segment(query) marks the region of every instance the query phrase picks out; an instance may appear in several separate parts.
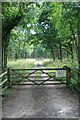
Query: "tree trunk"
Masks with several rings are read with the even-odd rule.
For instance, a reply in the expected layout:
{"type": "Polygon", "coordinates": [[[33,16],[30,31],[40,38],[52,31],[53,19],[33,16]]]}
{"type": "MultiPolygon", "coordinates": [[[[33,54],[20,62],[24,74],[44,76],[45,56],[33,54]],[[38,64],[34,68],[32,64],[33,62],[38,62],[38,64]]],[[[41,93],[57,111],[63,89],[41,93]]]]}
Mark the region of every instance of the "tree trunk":
{"type": "Polygon", "coordinates": [[[78,20],[79,21],[78,24],[78,66],[79,64],[78,71],[78,87],[80,90],[80,21],[78,20]]]}
{"type": "Polygon", "coordinates": [[[55,58],[55,57],[53,48],[51,48],[51,52],[53,60],[54,62],[55,58]]]}
{"type": "Polygon", "coordinates": [[[2,38],[2,71],[6,71],[7,65],[7,56],[8,50],[7,52],[8,49],[7,45],[7,41],[8,43],[7,38],[2,38]],[[5,40],[6,42],[4,42],[5,40]]]}
{"type": "Polygon", "coordinates": [[[74,58],[73,53],[73,45],[71,44],[70,46],[71,56],[73,62],[73,56],[74,58]]]}
{"type": "MultiPolygon", "coordinates": [[[[2,72],[2,18],[0,16],[0,75],[2,72]]],[[[2,4],[0,1],[0,15],[2,12],[2,6],[1,8],[2,4]]]]}
{"type": "Polygon", "coordinates": [[[3,60],[4,64],[3,62],[4,67],[3,65],[3,71],[6,71],[7,69],[7,48],[5,49],[3,55],[4,53],[4,62],[3,60]]]}
{"type": "Polygon", "coordinates": [[[7,22],[6,26],[3,25],[6,25],[2,22],[3,23],[2,26],[2,68],[4,72],[7,68],[7,54],[8,50],[7,52],[8,48],[9,40],[8,38],[12,29],[13,29],[15,25],[16,27],[21,19],[22,15],[20,16],[17,15],[14,19],[7,22]]]}
{"type": "Polygon", "coordinates": [[[62,62],[62,47],[61,40],[59,46],[60,44],[60,59],[62,62]]]}
{"type": "Polygon", "coordinates": [[[75,43],[76,49],[76,53],[78,59],[78,44],[77,40],[75,36],[75,33],[72,26],[72,23],[70,21],[69,25],[70,23],[70,29],[72,33],[73,39],[75,43]]]}
{"type": "MultiPolygon", "coordinates": [[[[1,24],[0,23],[0,75],[2,72],[2,33],[1,35],[2,31],[1,32],[2,28],[1,24]]],[[[0,20],[1,22],[1,18],[0,20]]]]}
{"type": "Polygon", "coordinates": [[[24,39],[23,48],[23,58],[25,58],[25,51],[26,53],[25,49],[26,45],[26,41],[24,39]]]}

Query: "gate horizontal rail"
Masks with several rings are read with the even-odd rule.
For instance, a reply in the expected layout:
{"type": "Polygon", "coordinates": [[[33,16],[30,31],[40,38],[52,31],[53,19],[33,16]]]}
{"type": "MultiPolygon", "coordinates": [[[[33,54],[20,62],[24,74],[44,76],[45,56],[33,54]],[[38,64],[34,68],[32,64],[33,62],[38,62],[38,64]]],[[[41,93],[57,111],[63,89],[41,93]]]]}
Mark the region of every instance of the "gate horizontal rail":
{"type": "Polygon", "coordinates": [[[34,68],[36,69],[10,69],[13,70],[66,70],[70,68],[36,68],[38,69],[34,68]]]}
{"type": "MultiPolygon", "coordinates": [[[[14,79],[18,79],[18,78],[20,79],[20,78],[23,80],[24,79],[25,80],[26,79],[26,82],[32,82],[32,86],[34,84],[34,85],[44,85],[44,84],[49,84],[49,83],[46,83],[47,81],[51,81],[51,78],[54,78],[56,81],[57,79],[54,74],[53,75],[51,75],[52,73],[57,73],[54,71],[65,70],[66,71],[66,77],[61,77],[61,78],[66,78],[66,84],[68,86],[70,85],[70,68],[67,67],[67,68],[37,68],[37,69],[35,68],[35,69],[11,69],[9,68],[9,71],[10,73],[9,74],[10,74],[10,76],[9,76],[10,78],[9,79],[13,79],[14,78],[14,79]],[[40,72],[42,72],[43,74],[46,74],[46,76],[36,76],[32,74],[36,74],[37,70],[38,72],[40,71],[40,72]],[[43,78],[46,78],[46,80],[37,80],[37,77],[40,78],[41,77],[42,78],[43,77],[43,78]],[[34,80],[30,78],[34,78],[34,80]],[[13,75],[11,76],[11,74],[13,75]],[[38,81],[37,83],[36,81],[38,81]],[[40,82],[39,84],[38,82],[40,82]],[[51,71],[51,74],[50,74],[51,71]],[[49,77],[47,78],[47,77],[49,77]],[[36,78],[36,79],[35,78],[36,78]],[[40,81],[41,81],[41,82],[40,81]]],[[[16,80],[15,80],[15,84],[16,84],[16,80]]],[[[31,83],[28,84],[31,85],[31,83]]],[[[25,83],[24,85],[26,85],[25,83]]],[[[18,86],[18,83],[17,83],[18,86]]],[[[40,74],[38,73],[38,74],[40,74]]],[[[19,83],[21,85],[21,84],[19,83]]],[[[53,84],[51,83],[51,84],[53,84]]],[[[52,80],[53,81],[53,80],[52,80]]],[[[13,83],[14,84],[14,83],[13,83]]],[[[23,84],[22,85],[23,85],[23,84]]]]}

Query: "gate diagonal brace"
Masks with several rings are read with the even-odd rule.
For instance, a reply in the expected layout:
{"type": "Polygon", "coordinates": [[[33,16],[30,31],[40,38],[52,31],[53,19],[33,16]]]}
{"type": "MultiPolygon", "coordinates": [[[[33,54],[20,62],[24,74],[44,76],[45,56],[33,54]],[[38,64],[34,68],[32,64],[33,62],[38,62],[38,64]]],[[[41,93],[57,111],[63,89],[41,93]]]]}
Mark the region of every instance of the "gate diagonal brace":
{"type": "Polygon", "coordinates": [[[44,80],[40,83],[37,85],[41,85],[45,82],[50,80],[51,78],[50,76],[48,79],[44,80]]]}
{"type": "Polygon", "coordinates": [[[29,79],[27,78],[32,74],[33,74],[38,70],[34,70],[34,71],[30,73],[26,76],[23,77],[25,78],[29,79]]]}
{"type": "Polygon", "coordinates": [[[47,74],[49,78],[48,78],[45,80],[44,80],[40,83],[35,82],[35,80],[32,80],[29,78],[31,74],[33,74],[37,71],[39,71],[37,69],[35,70],[27,75],[28,76],[23,76],[22,74],[17,72],[14,70],[12,70],[13,72],[17,74],[17,75],[23,79],[25,78],[29,81],[34,83],[36,85],[41,85],[45,82],[50,80],[50,79],[54,77],[55,76],[51,76],[49,73],[42,71],[44,70],[40,70],[41,72],[46,74],[46,76],[47,74]]]}
{"type": "Polygon", "coordinates": [[[49,73],[42,71],[44,70],[40,70],[51,78],[52,78],[54,77],[48,74],[49,73]]]}
{"type": "Polygon", "coordinates": [[[11,70],[18,75],[23,79],[24,79],[24,76],[23,75],[19,73],[14,70],[11,70]]]}
{"type": "Polygon", "coordinates": [[[37,85],[39,85],[39,84],[35,82],[35,81],[28,78],[27,79],[31,82],[32,82],[37,85]]]}
{"type": "Polygon", "coordinates": [[[26,76],[24,76],[20,73],[19,73],[14,70],[11,70],[22,78],[22,79],[27,78],[27,80],[30,75],[35,73],[36,71],[36,70],[30,73],[26,76]]]}
{"type": "Polygon", "coordinates": [[[36,72],[36,70],[32,72],[27,76],[26,77],[21,74],[16,72],[13,70],[12,69],[13,72],[21,76],[22,79],[26,78],[27,79],[37,85],[39,84],[35,82],[35,81],[28,78],[30,75],[36,72]]]}

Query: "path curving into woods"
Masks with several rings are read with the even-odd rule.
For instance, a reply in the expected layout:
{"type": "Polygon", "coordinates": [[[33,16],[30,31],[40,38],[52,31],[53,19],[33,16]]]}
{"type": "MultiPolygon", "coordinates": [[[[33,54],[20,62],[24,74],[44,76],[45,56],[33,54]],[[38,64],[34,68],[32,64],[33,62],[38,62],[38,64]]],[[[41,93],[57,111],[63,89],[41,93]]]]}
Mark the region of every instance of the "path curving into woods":
{"type": "MultiPolygon", "coordinates": [[[[61,84],[59,86],[59,84],[57,85],[42,85],[38,86],[38,85],[29,86],[23,85],[25,86],[17,86],[17,85],[12,87],[11,90],[11,94],[9,96],[3,97],[2,106],[2,110],[3,118],[77,118],[78,116],[78,98],[77,94],[69,90],[65,85],[61,84]]],[[[33,66],[36,68],[41,68],[43,67],[41,61],[36,61],[35,65],[33,66]]]]}

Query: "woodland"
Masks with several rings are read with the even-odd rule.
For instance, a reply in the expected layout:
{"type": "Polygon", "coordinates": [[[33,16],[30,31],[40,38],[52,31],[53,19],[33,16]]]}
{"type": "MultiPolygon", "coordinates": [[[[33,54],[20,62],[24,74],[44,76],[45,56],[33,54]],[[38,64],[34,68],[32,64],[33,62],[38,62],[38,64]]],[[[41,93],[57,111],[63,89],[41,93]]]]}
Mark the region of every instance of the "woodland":
{"type": "Polygon", "coordinates": [[[2,15],[1,13],[2,19],[2,71],[6,71],[7,67],[7,62],[10,60],[24,59],[31,58],[48,58],[53,59],[54,62],[57,59],[61,61],[63,61],[63,59],[68,59],[69,57],[72,62],[72,69],[74,69],[74,73],[72,74],[76,74],[75,70],[79,73],[77,74],[78,88],[80,85],[80,2],[38,2],[11,2],[2,2],[2,15]]]}

